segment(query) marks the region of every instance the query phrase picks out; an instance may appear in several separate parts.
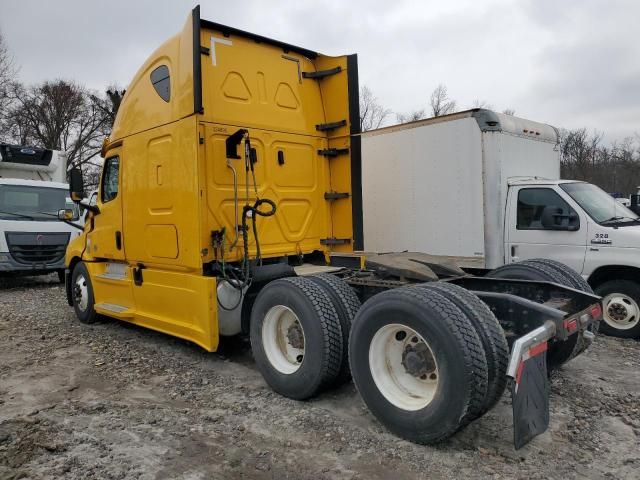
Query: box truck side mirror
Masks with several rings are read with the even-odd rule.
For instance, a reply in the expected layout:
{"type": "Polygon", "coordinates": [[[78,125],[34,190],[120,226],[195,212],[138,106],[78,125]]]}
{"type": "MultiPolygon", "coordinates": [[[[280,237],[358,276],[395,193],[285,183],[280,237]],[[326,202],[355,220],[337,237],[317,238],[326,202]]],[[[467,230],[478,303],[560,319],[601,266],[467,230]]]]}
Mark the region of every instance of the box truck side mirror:
{"type": "Polygon", "coordinates": [[[545,229],[554,230],[575,231],[579,229],[579,217],[575,212],[571,211],[565,214],[562,208],[554,205],[549,205],[544,207],[540,220],[542,225],[545,229]]]}

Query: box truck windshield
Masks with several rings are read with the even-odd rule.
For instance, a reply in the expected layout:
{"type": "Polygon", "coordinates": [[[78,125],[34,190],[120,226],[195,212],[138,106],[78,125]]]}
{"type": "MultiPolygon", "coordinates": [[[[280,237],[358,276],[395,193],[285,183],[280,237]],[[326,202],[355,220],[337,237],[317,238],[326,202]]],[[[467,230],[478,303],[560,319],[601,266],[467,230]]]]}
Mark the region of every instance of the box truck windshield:
{"type": "Polygon", "coordinates": [[[594,221],[600,224],[615,223],[619,222],[624,223],[634,223],[640,219],[636,214],[598,187],[592,184],[586,183],[564,183],[559,186],[580,205],[594,221]]]}
{"type": "Polygon", "coordinates": [[[74,213],[73,221],[79,219],[78,210],[69,197],[67,190],[59,188],[19,185],[0,185],[0,220],[15,220],[17,219],[31,221],[57,221],[57,212],[61,209],[73,209],[74,213]]]}

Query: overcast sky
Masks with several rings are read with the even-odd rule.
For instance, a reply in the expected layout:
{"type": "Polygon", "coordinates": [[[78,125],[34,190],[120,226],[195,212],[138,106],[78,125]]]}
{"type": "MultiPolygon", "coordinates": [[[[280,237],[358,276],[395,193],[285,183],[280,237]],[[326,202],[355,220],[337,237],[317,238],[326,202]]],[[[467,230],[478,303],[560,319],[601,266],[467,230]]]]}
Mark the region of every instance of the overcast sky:
{"type": "MultiPolygon", "coordinates": [[[[328,54],[358,53],[361,85],[368,85],[384,106],[398,113],[426,107],[430,93],[438,83],[445,84],[459,107],[471,107],[475,99],[488,102],[495,110],[516,109],[516,115],[566,128],[586,127],[604,132],[607,141],[619,140],[640,131],[640,42],[637,37],[640,24],[640,2],[611,0],[487,0],[411,1],[353,0],[291,1],[267,0],[221,2],[201,0],[202,18],[247,30],[328,54]]],[[[140,65],[160,43],[180,29],[195,2],[182,0],[111,0],[107,2],[72,0],[0,0],[0,29],[20,69],[19,76],[25,84],[58,78],[72,79],[100,91],[113,81],[125,87],[140,65]]]]}

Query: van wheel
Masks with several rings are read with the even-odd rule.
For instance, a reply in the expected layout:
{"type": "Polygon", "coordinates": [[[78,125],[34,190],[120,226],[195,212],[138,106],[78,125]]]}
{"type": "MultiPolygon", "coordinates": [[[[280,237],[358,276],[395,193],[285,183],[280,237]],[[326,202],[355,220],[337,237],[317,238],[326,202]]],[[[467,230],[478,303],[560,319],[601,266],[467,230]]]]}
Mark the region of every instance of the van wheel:
{"type": "Polygon", "coordinates": [[[601,330],[608,335],[623,338],[640,338],[640,284],[627,280],[612,280],[597,286],[595,290],[597,294],[603,297],[603,321],[600,326],[601,330]]]}
{"type": "MultiPolygon", "coordinates": [[[[570,280],[564,275],[551,266],[538,263],[525,261],[502,266],[488,273],[487,277],[493,278],[516,279],[526,280],[547,281],[574,288],[570,280]]],[[[569,336],[566,341],[559,341],[549,342],[549,348],[547,352],[547,366],[549,371],[557,368],[575,357],[579,349],[579,339],[580,333],[569,336]]]]}
{"type": "Polygon", "coordinates": [[[87,324],[94,324],[98,319],[98,315],[94,309],[95,301],[90,276],[84,262],[80,262],[73,268],[71,279],[72,299],[73,305],[76,315],[80,322],[87,324]]]}
{"type": "Polygon", "coordinates": [[[457,285],[444,282],[431,282],[417,285],[420,287],[432,289],[441,294],[460,308],[475,328],[484,349],[488,372],[488,381],[487,394],[484,402],[479,411],[471,413],[470,421],[481,416],[492,408],[499,401],[503,394],[507,383],[506,373],[509,359],[509,347],[502,328],[498,321],[487,305],[471,292],[457,285]]]}
{"type": "Polygon", "coordinates": [[[319,286],[324,289],[331,299],[336,310],[341,327],[343,340],[343,350],[341,366],[337,377],[335,381],[336,386],[348,382],[351,378],[348,359],[348,344],[351,325],[361,305],[359,300],[353,289],[342,279],[330,274],[320,274],[307,277],[319,286]]]}
{"type": "Polygon", "coordinates": [[[481,342],[471,323],[458,307],[435,290],[411,287],[402,287],[377,294],[365,302],[353,322],[349,343],[349,359],[354,382],[365,403],[378,420],[397,435],[410,441],[425,444],[440,442],[455,433],[472,412],[480,410],[487,394],[487,365],[481,342]]]}
{"type": "Polygon", "coordinates": [[[250,325],[250,341],[256,364],[268,385],[274,390],[284,396],[299,400],[310,398],[335,381],[340,369],[342,357],[342,333],[338,315],[329,295],[319,286],[306,277],[291,277],[275,280],[269,283],[259,292],[252,307],[250,325]]]}

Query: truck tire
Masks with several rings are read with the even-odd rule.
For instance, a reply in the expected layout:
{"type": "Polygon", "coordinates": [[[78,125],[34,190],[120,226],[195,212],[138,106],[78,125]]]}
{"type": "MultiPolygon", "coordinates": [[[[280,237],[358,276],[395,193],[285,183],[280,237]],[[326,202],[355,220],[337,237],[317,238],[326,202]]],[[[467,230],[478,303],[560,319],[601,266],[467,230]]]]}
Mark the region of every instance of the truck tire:
{"type": "Polygon", "coordinates": [[[548,259],[536,258],[522,263],[532,262],[549,266],[562,274],[573,284],[573,288],[592,294],[594,293],[594,291],[585,279],[576,271],[567,265],[557,261],[548,259]]]}
{"type": "MultiPolygon", "coordinates": [[[[574,288],[572,283],[567,276],[561,273],[551,266],[533,262],[529,263],[525,261],[502,266],[488,273],[486,277],[496,278],[547,281],[574,288]]],[[[554,370],[575,357],[580,347],[579,340],[580,333],[569,336],[566,341],[549,342],[549,347],[547,353],[547,366],[549,371],[554,370]]]]}
{"type": "Polygon", "coordinates": [[[349,358],[353,380],[363,400],[375,417],[391,431],[403,438],[416,443],[429,444],[440,442],[453,434],[466,422],[470,412],[479,411],[484,403],[487,391],[487,365],[481,342],[471,323],[458,307],[435,290],[424,288],[402,287],[380,293],[365,302],[353,322],[349,343],[349,358]]]}
{"type": "Polygon", "coordinates": [[[343,348],[342,360],[339,372],[334,383],[335,386],[341,385],[347,382],[351,379],[348,357],[348,344],[351,325],[355,316],[360,308],[361,304],[355,292],[343,279],[331,274],[318,274],[307,277],[322,288],[329,295],[336,310],[341,327],[342,334],[343,348]]]}
{"type": "Polygon", "coordinates": [[[600,328],[605,334],[621,338],[640,338],[640,285],[633,281],[619,279],[621,280],[611,280],[597,286],[595,290],[596,294],[603,297],[603,320],[600,324],[600,328]]]}
{"type": "Polygon", "coordinates": [[[509,347],[502,328],[498,321],[487,305],[471,292],[457,285],[444,282],[431,282],[418,285],[419,287],[432,289],[438,292],[455,304],[466,316],[470,320],[478,335],[484,349],[488,372],[488,385],[485,400],[479,411],[472,412],[470,420],[478,418],[495,406],[502,396],[506,387],[507,381],[506,373],[509,359],[509,347]]]}
{"type": "Polygon", "coordinates": [[[79,322],[87,324],[92,324],[98,322],[98,315],[94,308],[95,300],[90,276],[84,262],[78,262],[71,273],[71,286],[73,307],[79,322]]]}
{"type": "Polygon", "coordinates": [[[250,323],[250,341],[256,364],[268,385],[275,391],[287,397],[299,400],[307,399],[317,394],[320,390],[334,382],[339,372],[342,358],[342,333],[338,315],[328,294],[311,280],[304,277],[291,277],[275,280],[269,283],[259,292],[252,307],[250,323]]]}
{"type": "MultiPolygon", "coordinates": [[[[577,272],[570,267],[560,262],[548,259],[543,259],[537,258],[526,261],[525,263],[535,263],[548,266],[556,270],[567,278],[573,288],[583,291],[590,294],[594,294],[593,290],[586,280],[577,272]]],[[[579,335],[574,351],[572,354],[573,357],[577,356],[588,348],[590,342],[585,339],[583,335],[579,335]]],[[[600,321],[590,324],[589,329],[594,335],[598,333],[600,325],[600,321]]]]}

